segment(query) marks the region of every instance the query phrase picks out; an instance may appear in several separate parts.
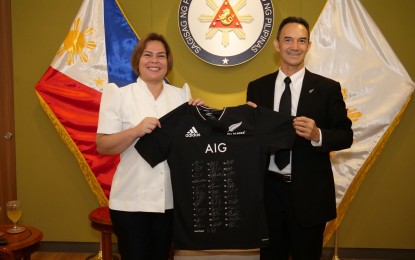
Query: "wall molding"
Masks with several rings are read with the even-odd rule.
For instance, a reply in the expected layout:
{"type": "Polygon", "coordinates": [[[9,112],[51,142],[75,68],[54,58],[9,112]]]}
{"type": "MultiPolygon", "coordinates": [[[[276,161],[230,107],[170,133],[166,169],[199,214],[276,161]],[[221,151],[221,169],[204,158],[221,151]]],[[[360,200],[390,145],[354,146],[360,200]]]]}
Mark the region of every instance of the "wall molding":
{"type": "MultiPolygon", "coordinates": [[[[415,249],[396,249],[374,248],[338,248],[338,257],[343,260],[350,259],[366,259],[387,260],[411,260],[415,259],[415,249]]],[[[322,260],[326,260],[332,259],[334,252],[334,248],[323,248],[322,260]]]]}
{"type": "MultiPolygon", "coordinates": [[[[367,248],[338,248],[338,255],[342,260],[353,259],[361,259],[394,260],[411,260],[415,259],[415,249],[389,249],[367,248]]],[[[70,252],[89,253],[93,254],[98,252],[100,247],[99,243],[93,242],[62,242],[46,241],[42,241],[39,251],[44,252],[70,252]]],[[[324,247],[322,255],[322,260],[328,260],[332,259],[334,248],[324,247]]],[[[112,243],[112,249],[115,254],[117,251],[117,247],[116,243],[112,243]]]]}

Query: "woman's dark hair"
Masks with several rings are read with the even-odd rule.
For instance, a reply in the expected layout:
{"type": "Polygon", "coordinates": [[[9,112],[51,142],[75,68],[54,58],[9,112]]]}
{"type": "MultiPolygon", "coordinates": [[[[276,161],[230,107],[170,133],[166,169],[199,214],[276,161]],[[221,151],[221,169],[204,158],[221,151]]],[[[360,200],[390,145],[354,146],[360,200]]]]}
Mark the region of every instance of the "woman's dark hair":
{"type": "Polygon", "coordinates": [[[142,39],[141,38],[133,51],[131,59],[131,64],[134,71],[139,77],[140,73],[139,68],[139,63],[142,55],[149,41],[158,41],[162,43],[163,44],[166,51],[167,61],[167,74],[170,72],[173,66],[173,59],[170,47],[163,35],[158,34],[154,33],[150,33],[147,35],[142,39]]]}

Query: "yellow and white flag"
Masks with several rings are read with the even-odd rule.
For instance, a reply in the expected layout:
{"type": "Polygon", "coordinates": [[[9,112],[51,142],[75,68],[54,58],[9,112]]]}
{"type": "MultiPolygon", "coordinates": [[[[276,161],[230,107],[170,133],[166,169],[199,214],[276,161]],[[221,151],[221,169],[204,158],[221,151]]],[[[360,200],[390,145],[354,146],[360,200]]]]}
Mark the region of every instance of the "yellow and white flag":
{"type": "Polygon", "coordinates": [[[337,210],[338,216],[336,220],[329,223],[327,227],[324,242],[327,242],[338,226],[367,172],[377,157],[391,133],[398,123],[414,90],[415,85],[395,54],[374,22],[358,0],[328,0],[322,12],[311,33],[310,37],[312,44],[306,60],[306,67],[311,71],[339,81],[341,85],[349,116],[353,123],[354,141],[350,149],[339,151],[332,154],[332,162],[336,187],[337,210]]]}

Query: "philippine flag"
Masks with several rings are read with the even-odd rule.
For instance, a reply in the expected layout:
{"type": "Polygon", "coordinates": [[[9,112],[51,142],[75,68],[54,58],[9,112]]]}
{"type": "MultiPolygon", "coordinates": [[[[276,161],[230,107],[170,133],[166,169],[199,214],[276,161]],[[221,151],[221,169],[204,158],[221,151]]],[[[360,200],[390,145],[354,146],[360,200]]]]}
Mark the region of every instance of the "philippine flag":
{"type": "Polygon", "coordinates": [[[130,64],[131,54],[138,41],[137,35],[128,22],[116,0],[84,0],[82,5],[68,33],[50,66],[35,87],[40,103],[52,122],[61,137],[76,158],[85,177],[101,205],[107,205],[113,176],[119,161],[119,156],[105,156],[97,154],[95,141],[102,87],[111,82],[115,83],[120,87],[136,81],[136,76],[130,64]]]}

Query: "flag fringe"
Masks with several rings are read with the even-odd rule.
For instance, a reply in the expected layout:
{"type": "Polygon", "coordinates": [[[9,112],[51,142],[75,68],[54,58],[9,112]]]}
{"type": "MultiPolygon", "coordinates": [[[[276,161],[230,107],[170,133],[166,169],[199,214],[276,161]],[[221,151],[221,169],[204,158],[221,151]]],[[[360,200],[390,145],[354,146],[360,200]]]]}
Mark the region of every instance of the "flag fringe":
{"type": "Polygon", "coordinates": [[[85,178],[96,197],[100,205],[103,206],[108,205],[108,200],[88,164],[76,145],[73,141],[69,134],[66,130],[62,125],[53,112],[38,92],[36,90],[36,94],[42,107],[51,121],[56,130],[63,141],[75,157],[78,163],[85,178]]]}
{"type": "Polygon", "coordinates": [[[371,153],[357,173],[354,178],[346,193],[337,208],[337,218],[328,223],[326,227],[323,239],[323,246],[327,243],[331,237],[337,230],[342,220],[352,201],[355,196],[357,191],[361,185],[369,170],[376,160],[382,151],[391,134],[399,123],[411,99],[410,95],[406,102],[401,109],[388,128],[371,153]]]}
{"type": "Polygon", "coordinates": [[[125,13],[122,8],[118,1],[119,0],[115,0],[115,2],[117,5],[120,11],[124,17],[124,18],[127,22],[134,33],[138,39],[140,39],[134,28],[128,18],[125,14],[125,13]]]}

